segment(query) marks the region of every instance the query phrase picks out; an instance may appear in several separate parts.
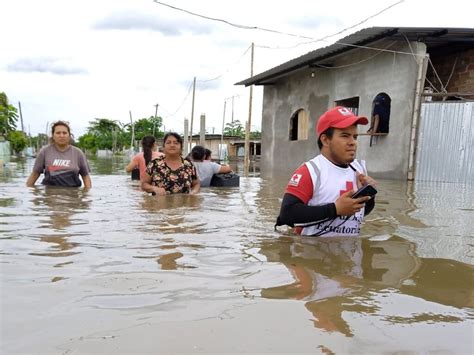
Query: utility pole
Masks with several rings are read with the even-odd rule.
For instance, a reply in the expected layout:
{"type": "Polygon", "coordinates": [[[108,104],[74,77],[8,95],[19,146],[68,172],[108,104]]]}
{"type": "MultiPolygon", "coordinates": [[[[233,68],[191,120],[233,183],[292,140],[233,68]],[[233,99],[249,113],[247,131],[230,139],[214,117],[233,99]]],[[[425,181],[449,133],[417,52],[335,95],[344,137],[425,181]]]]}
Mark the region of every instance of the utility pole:
{"type": "Polygon", "coordinates": [[[224,131],[225,123],[226,105],[226,100],[224,100],[224,108],[223,115],[222,128],[221,139],[221,143],[219,147],[219,159],[220,161],[223,160],[223,153],[222,155],[223,145],[224,131]]]}
{"type": "Polygon", "coordinates": [[[204,147],[205,145],[205,114],[201,114],[200,119],[200,145],[204,147]]]}
{"type": "Polygon", "coordinates": [[[234,97],[235,97],[233,94],[232,99],[232,107],[231,120],[232,124],[234,121],[234,97]]]}
{"type": "Polygon", "coordinates": [[[184,140],[183,144],[184,148],[184,156],[187,156],[189,152],[188,147],[188,119],[185,118],[184,121],[184,140]]]}
{"type": "Polygon", "coordinates": [[[22,115],[21,102],[18,102],[19,108],[19,112],[21,124],[21,128],[22,132],[24,132],[24,128],[23,119],[22,115]]]}
{"type": "Polygon", "coordinates": [[[193,84],[192,104],[191,116],[190,121],[190,142],[189,151],[190,151],[192,147],[192,143],[193,125],[194,112],[195,98],[195,93],[196,81],[196,77],[194,77],[193,84]]]}
{"type": "Polygon", "coordinates": [[[153,126],[153,131],[152,135],[155,136],[155,126],[157,117],[157,113],[159,105],[158,103],[154,105],[155,107],[155,120],[153,126]]]}
{"type": "Polygon", "coordinates": [[[130,109],[129,113],[131,124],[131,149],[133,152],[134,148],[134,126],[132,116],[131,110],[130,109]]]}
{"type": "MultiPolygon", "coordinates": [[[[250,86],[249,105],[249,110],[248,119],[246,127],[245,139],[244,158],[244,172],[245,176],[248,176],[250,159],[250,132],[252,113],[252,105],[253,89],[253,85],[250,86]]],[[[254,44],[252,41],[251,50],[251,77],[253,77],[254,52],[254,44]]]]}

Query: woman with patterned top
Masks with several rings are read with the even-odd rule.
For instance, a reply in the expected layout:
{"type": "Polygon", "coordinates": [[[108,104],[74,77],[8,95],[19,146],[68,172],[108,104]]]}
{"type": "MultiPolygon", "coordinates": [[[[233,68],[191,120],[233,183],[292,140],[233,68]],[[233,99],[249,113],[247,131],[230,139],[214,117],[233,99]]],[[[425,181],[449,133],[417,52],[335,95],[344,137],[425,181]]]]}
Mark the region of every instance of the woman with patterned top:
{"type": "Polygon", "coordinates": [[[183,143],[180,135],[174,132],[170,132],[165,135],[163,140],[164,156],[152,160],[147,166],[146,173],[142,181],[142,188],[146,191],[158,195],[162,195],[180,193],[185,193],[194,194],[198,193],[200,189],[200,185],[194,165],[189,160],[181,158],[183,143]]]}

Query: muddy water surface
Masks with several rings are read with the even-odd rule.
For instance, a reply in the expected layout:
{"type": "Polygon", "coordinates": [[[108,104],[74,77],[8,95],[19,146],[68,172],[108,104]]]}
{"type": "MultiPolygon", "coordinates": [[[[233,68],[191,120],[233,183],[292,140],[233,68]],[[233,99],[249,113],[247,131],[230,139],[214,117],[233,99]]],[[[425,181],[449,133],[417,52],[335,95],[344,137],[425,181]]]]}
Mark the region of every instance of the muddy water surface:
{"type": "Polygon", "coordinates": [[[343,239],[298,238],[290,236],[284,227],[274,232],[273,227],[286,179],[264,180],[255,175],[242,179],[240,188],[227,189],[209,188],[197,196],[168,196],[158,198],[146,195],[122,172],[124,161],[120,159],[91,160],[93,188],[90,192],[74,189],[40,187],[29,189],[23,187],[33,161],[16,161],[0,170],[1,313],[1,354],[262,353],[438,353],[469,354],[473,352],[473,271],[474,199],[472,187],[463,185],[380,181],[376,209],[366,220],[361,238],[343,239]]]}

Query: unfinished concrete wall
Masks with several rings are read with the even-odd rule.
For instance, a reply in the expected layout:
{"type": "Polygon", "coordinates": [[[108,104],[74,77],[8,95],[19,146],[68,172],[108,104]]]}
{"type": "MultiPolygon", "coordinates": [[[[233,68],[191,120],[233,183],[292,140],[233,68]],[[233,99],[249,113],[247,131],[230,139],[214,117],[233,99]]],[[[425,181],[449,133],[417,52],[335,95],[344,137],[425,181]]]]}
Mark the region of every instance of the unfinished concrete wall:
{"type": "MultiPolygon", "coordinates": [[[[360,136],[357,158],[366,160],[369,172],[374,177],[397,179],[406,179],[407,172],[410,134],[416,81],[418,66],[412,55],[364,49],[357,49],[336,59],[333,68],[304,69],[290,76],[283,78],[274,85],[264,87],[262,127],[262,149],[261,170],[264,177],[290,176],[292,172],[303,162],[319,154],[315,129],[317,120],[327,109],[335,106],[335,101],[359,96],[359,115],[370,117],[374,97],[381,92],[386,92],[391,98],[390,132],[388,136],[378,137],[375,145],[369,148],[369,136],[360,136]],[[300,109],[307,110],[309,117],[309,129],[308,140],[290,141],[289,137],[290,119],[293,113],[300,109]]],[[[411,53],[407,44],[382,41],[373,46],[402,52],[411,53]]],[[[426,53],[426,46],[421,43],[412,43],[413,52],[422,54],[426,53]]],[[[366,132],[369,126],[359,126],[359,132],[366,132]]]]}
{"type": "MultiPolygon", "coordinates": [[[[453,92],[470,93],[474,92],[474,49],[469,49],[467,50],[462,50],[445,55],[440,54],[430,55],[431,60],[436,71],[435,73],[432,66],[428,66],[427,78],[433,85],[437,91],[442,91],[443,87],[445,87],[447,92],[453,92]]],[[[433,101],[440,101],[444,98],[434,98],[433,101]]],[[[474,95],[468,98],[474,98],[474,95]]]]}

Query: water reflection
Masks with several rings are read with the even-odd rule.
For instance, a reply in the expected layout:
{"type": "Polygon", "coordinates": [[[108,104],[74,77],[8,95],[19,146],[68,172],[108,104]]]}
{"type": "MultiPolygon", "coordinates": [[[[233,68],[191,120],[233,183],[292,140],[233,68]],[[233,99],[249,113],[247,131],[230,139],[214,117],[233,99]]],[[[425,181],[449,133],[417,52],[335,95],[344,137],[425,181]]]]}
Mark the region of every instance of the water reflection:
{"type": "Polygon", "coordinates": [[[71,242],[70,238],[82,233],[70,232],[74,230],[73,226],[87,223],[74,216],[86,212],[90,207],[90,198],[87,191],[81,189],[77,189],[58,187],[40,186],[29,190],[32,196],[31,199],[32,206],[31,210],[35,215],[40,216],[40,222],[37,228],[45,230],[39,236],[39,241],[51,244],[50,251],[44,252],[32,252],[31,255],[57,257],[64,257],[74,255],[80,253],[77,251],[73,251],[79,244],[75,242],[71,242]]]}
{"type": "Polygon", "coordinates": [[[473,286],[472,245],[473,191],[463,186],[381,180],[375,208],[362,227],[363,238],[333,240],[290,237],[286,231],[274,232],[273,227],[288,178],[267,180],[256,177],[242,177],[240,187],[231,189],[207,188],[197,196],[180,195],[157,198],[144,194],[123,170],[124,159],[91,159],[93,188],[87,193],[80,189],[25,188],[25,180],[31,169],[32,160],[17,165],[14,173],[0,175],[0,236],[2,259],[2,322],[2,350],[6,353],[116,353],[119,347],[125,353],[184,353],[201,352],[225,353],[231,344],[239,345],[235,352],[313,353],[315,349],[328,353],[396,353],[403,352],[472,353],[473,286]],[[292,342],[279,334],[287,334],[293,328],[292,342]],[[176,343],[176,333],[184,340],[176,343]]]}
{"type": "MultiPolygon", "coordinates": [[[[374,241],[369,239],[349,238],[328,239],[283,237],[273,241],[261,242],[259,253],[265,256],[268,262],[283,263],[294,281],[262,289],[261,294],[262,298],[279,299],[291,299],[304,301],[306,309],[312,314],[314,327],[330,332],[336,331],[350,338],[355,334],[343,316],[344,312],[354,312],[360,314],[382,314],[380,305],[371,297],[371,293],[382,294],[388,291],[401,293],[432,302],[461,309],[474,306],[474,292],[471,284],[474,279],[474,267],[470,265],[450,260],[423,258],[416,255],[416,244],[399,237],[393,237],[388,240],[374,241]]],[[[429,313],[419,313],[403,316],[386,316],[385,321],[407,324],[414,322],[431,321],[436,323],[453,322],[463,322],[463,317],[437,313],[434,309],[429,313]]]]}

